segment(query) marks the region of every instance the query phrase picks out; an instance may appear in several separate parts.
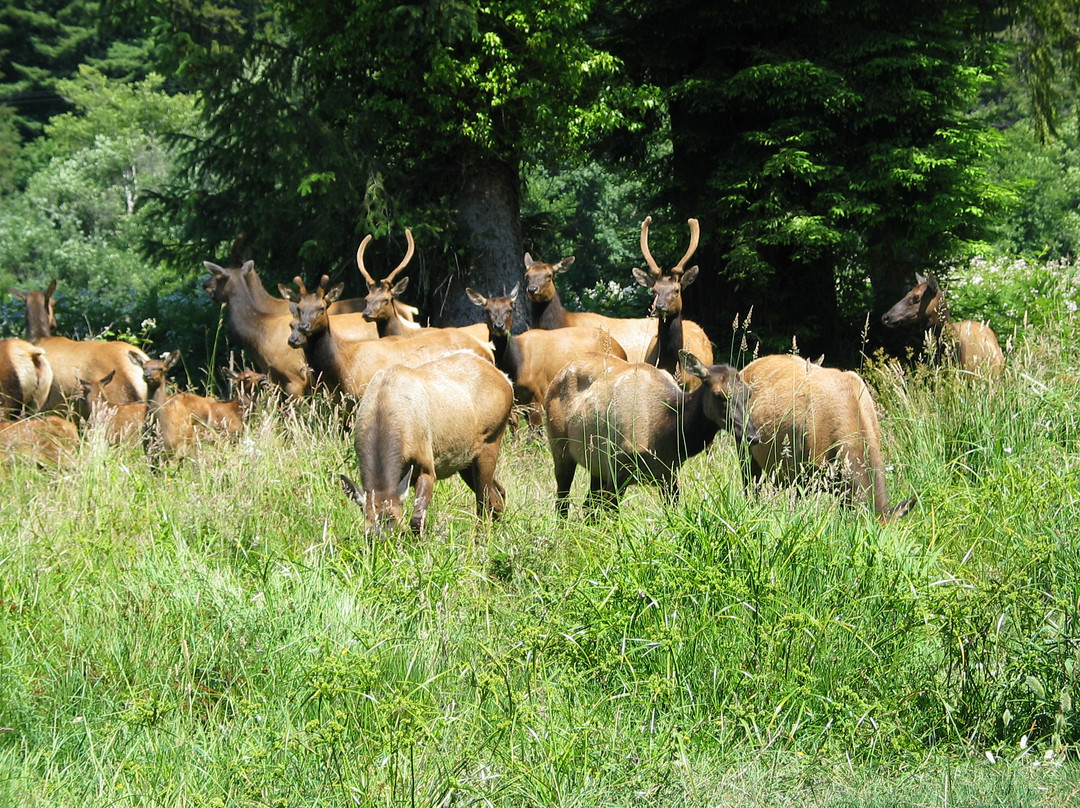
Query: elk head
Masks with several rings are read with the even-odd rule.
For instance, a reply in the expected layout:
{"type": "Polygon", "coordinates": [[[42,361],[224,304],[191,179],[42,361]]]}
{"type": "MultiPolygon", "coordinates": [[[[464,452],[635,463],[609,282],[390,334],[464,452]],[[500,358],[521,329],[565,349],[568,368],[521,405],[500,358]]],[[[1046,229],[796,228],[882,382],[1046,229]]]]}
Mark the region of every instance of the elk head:
{"type": "Polygon", "coordinates": [[[57,286],[57,281],[55,277],[46,289],[25,291],[11,288],[10,292],[17,298],[26,302],[26,334],[29,341],[34,342],[42,338],[50,336],[57,325],[55,317],[55,302],[53,296],[57,286]]]}
{"type": "Polygon", "coordinates": [[[944,308],[944,296],[937,280],[933,275],[926,276],[916,273],[917,284],[899,301],[882,316],[882,323],[887,327],[893,328],[916,323],[927,322],[933,326],[940,326],[949,319],[944,308]]]}
{"type": "Polygon", "coordinates": [[[225,268],[209,261],[204,261],[204,267],[210,272],[210,276],[203,284],[204,289],[215,303],[227,303],[232,293],[238,288],[242,288],[246,281],[246,277],[254,268],[254,260],[247,260],[241,265],[225,268]]]}
{"type": "Polygon", "coordinates": [[[714,423],[732,432],[737,443],[754,445],[760,442],[760,434],[749,413],[750,388],[736,369],[728,365],[705,366],[697,357],[687,351],[681,351],[679,355],[684,372],[701,380],[702,407],[706,417],[714,423]]]}
{"type": "Polygon", "coordinates": [[[696,279],[699,269],[696,265],[686,268],[686,264],[697,249],[700,233],[698,220],[693,218],[688,220],[690,231],[690,244],[684,255],[666,277],[649,249],[648,236],[652,216],[647,216],[641,226],[640,247],[648,267],[647,271],[636,267],[631,271],[640,285],[653,290],[654,296],[648,314],[665,320],[680,316],[682,309],[682,290],[696,279]]]}
{"type": "Polygon", "coordinates": [[[466,293],[471,302],[483,309],[490,336],[495,337],[506,337],[511,334],[513,325],[513,307],[519,294],[520,284],[516,284],[508,296],[488,298],[470,288],[466,288],[466,293]]]}
{"type": "Polygon", "coordinates": [[[329,325],[329,306],[340,298],[344,285],[340,283],[328,289],[329,279],[328,275],[323,275],[316,290],[308,292],[301,278],[295,276],[294,281],[298,291],[279,283],[279,291],[283,298],[289,301],[292,315],[291,331],[287,344],[294,348],[302,348],[311,336],[327,329],[329,325]]]}
{"type": "Polygon", "coordinates": [[[403,501],[411,485],[413,469],[411,465],[394,490],[378,491],[373,489],[366,491],[345,474],[339,474],[344,492],[365,511],[366,532],[380,534],[396,530],[403,525],[403,501]]]}
{"type": "Polygon", "coordinates": [[[179,351],[174,351],[160,359],[145,359],[138,353],[132,351],[127,354],[131,362],[142,369],[143,378],[147,385],[147,392],[148,398],[153,398],[155,392],[164,386],[167,374],[177,363],[180,357],[179,351]]]}
{"type": "Polygon", "coordinates": [[[532,260],[530,253],[524,255],[526,291],[529,300],[535,303],[548,303],[556,297],[557,291],[554,282],[554,276],[567,271],[575,260],[574,256],[565,257],[555,264],[550,264],[532,260]]]}
{"type": "Polygon", "coordinates": [[[358,249],[356,259],[359,270],[366,282],[368,290],[365,300],[364,319],[370,322],[389,319],[395,315],[394,300],[402,294],[408,285],[408,277],[403,278],[394,285],[393,281],[396,275],[407,266],[414,254],[415,248],[411,229],[406,228],[405,233],[408,246],[405,256],[398,266],[383,279],[377,282],[365,268],[364,254],[373,237],[369,234],[365,237],[358,249]]]}

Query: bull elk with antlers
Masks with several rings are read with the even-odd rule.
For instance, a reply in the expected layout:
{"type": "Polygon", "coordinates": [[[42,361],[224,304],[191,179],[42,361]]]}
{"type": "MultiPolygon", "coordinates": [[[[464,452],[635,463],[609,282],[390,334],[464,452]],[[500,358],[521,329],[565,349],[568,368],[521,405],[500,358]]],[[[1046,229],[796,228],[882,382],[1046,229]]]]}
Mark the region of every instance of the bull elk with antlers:
{"type": "Polygon", "coordinates": [[[343,285],[338,284],[328,288],[329,278],[324,275],[316,289],[308,291],[300,277],[294,278],[295,290],[283,284],[278,286],[282,297],[290,302],[292,317],[289,345],[303,350],[306,361],[320,384],[324,385],[331,394],[346,394],[361,399],[371,378],[380,370],[396,364],[420,364],[448,352],[462,349],[471,351],[489,362],[493,362],[492,352],[485,345],[458,329],[422,329],[413,336],[390,336],[382,339],[356,340],[337,332],[337,319],[328,315],[328,307],[341,293],[343,285]]]}
{"type": "Polygon", "coordinates": [[[1004,357],[994,330],[984,323],[968,320],[953,323],[950,316],[944,292],[934,275],[926,276],[916,273],[916,286],[882,316],[882,322],[887,327],[921,326],[929,333],[935,348],[934,360],[940,360],[943,355],[953,351],[961,368],[969,373],[991,377],[999,376],[1004,366],[1004,357]]]}
{"type": "Polygon", "coordinates": [[[396,527],[402,520],[402,500],[411,484],[415,490],[411,528],[419,534],[424,528],[435,482],[458,473],[475,494],[478,513],[499,516],[504,509],[505,489],[494,477],[501,443],[514,401],[510,381],[489,362],[468,351],[459,351],[413,367],[398,365],[375,374],[355,415],[355,447],[360,467],[362,485],[341,474],[341,482],[347,494],[364,510],[369,531],[396,527]]]}
{"type": "Polygon", "coordinates": [[[697,248],[700,232],[696,219],[691,219],[691,242],[686,252],[666,279],[648,247],[649,216],[642,224],[641,246],[649,271],[635,270],[634,274],[639,283],[654,289],[654,299],[650,310],[660,323],[650,318],[625,319],[608,317],[594,312],[568,312],[563,305],[554,282],[555,275],[566,272],[575,260],[572,255],[552,264],[534,260],[529,253],[525,254],[526,293],[530,301],[532,327],[545,329],[579,326],[605,329],[623,347],[631,363],[644,362],[662,367],[674,373],[678,365],[678,344],[688,350],[706,365],[712,363],[712,346],[703,329],[692,321],[684,320],[681,315],[682,305],[681,290],[697,276],[696,266],[686,279],[686,264],[697,248]]]}
{"type": "Polygon", "coordinates": [[[56,327],[54,293],[58,282],[54,279],[46,289],[25,291],[10,289],[11,293],[26,303],[26,332],[28,340],[44,350],[52,371],[53,377],[45,407],[55,409],[79,397],[82,391],[81,379],[102,378],[111,371],[115,371],[115,380],[105,395],[111,404],[129,403],[146,400],[146,386],[137,370],[132,367],[128,355],[132,350],[146,358],[146,354],[126,342],[97,340],[81,341],[52,335],[52,329],[56,327]]]}

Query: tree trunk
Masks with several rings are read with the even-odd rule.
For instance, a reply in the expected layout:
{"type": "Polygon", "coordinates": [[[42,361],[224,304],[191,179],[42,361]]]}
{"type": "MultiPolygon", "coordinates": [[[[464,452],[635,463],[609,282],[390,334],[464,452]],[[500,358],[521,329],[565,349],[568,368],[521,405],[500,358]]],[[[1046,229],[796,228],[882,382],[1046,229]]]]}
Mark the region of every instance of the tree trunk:
{"type": "MultiPolygon", "coordinates": [[[[523,279],[523,246],[520,216],[520,179],[517,164],[494,159],[484,159],[465,165],[458,194],[455,220],[458,230],[455,241],[464,247],[465,263],[464,271],[453,271],[448,278],[446,291],[439,308],[433,312],[433,323],[445,326],[470,324],[482,321],[481,311],[466,297],[465,288],[470,287],[489,297],[507,294],[523,279]]],[[[520,293],[514,312],[515,333],[529,327],[526,295],[520,293]]]]}

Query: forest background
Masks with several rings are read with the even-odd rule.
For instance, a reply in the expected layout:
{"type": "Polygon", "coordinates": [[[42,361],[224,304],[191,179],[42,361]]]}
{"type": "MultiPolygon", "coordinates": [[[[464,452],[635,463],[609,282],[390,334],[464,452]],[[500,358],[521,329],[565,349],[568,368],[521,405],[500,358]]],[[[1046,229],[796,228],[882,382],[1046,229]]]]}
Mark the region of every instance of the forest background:
{"type": "MultiPolygon", "coordinates": [[[[1026,4],[957,2],[631,3],[585,0],[427,3],[219,2],[3,0],[0,20],[0,286],[36,286],[58,277],[61,332],[121,334],[185,352],[189,368],[208,367],[218,344],[218,315],[199,288],[203,260],[228,261],[230,244],[241,231],[267,285],[326,274],[360,294],[354,251],[365,234],[377,236],[369,258],[376,273],[404,254],[404,228],[411,227],[419,242],[408,296],[436,325],[476,321],[478,313],[461,292],[466,285],[498,294],[520,280],[524,251],[548,260],[578,256],[562,283],[568,304],[636,316],[643,314],[646,294],[632,282],[640,221],[651,214],[656,255],[682,255],[689,216],[702,220],[701,276],[684,305],[714,338],[752,310],[751,338],[765,350],[798,349],[846,365],[887,342],[878,318],[922,270],[943,275],[974,256],[1055,259],[1072,255],[1080,234],[1080,179],[1076,95],[1080,11],[1064,0],[1026,4]]],[[[973,297],[967,316],[992,315],[1004,302],[989,289],[973,297]]],[[[20,308],[13,300],[2,307],[5,334],[21,334],[20,308]]]]}

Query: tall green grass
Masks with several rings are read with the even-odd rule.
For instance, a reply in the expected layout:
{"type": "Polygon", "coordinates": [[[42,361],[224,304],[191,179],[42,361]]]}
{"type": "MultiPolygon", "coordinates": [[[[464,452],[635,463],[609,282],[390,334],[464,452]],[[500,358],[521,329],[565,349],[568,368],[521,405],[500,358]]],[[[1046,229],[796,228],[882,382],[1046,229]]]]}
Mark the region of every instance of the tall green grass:
{"type": "Polygon", "coordinates": [[[1075,547],[1080,513],[1080,385],[1073,320],[1062,318],[1016,335],[1004,377],[994,384],[973,382],[948,369],[898,370],[880,362],[867,370],[882,406],[891,498],[919,497],[913,514],[890,527],[824,493],[743,492],[730,436],[682,468],[683,500],[672,509],[650,487],[631,488],[618,515],[582,522],[583,480],[575,487],[570,521],[556,521],[548,450],[520,429],[505,441],[499,474],[509,494],[506,517],[495,525],[476,521],[471,493],[458,480],[438,483],[427,535],[372,542],[335,479],[355,463],[341,416],[318,402],[260,413],[245,440],[155,472],[136,449],[118,451],[91,434],[71,468],[50,471],[11,465],[0,498],[0,804],[53,806],[460,805],[1061,805],[1076,801],[1070,754],[1078,728],[1073,699],[1080,656],[1080,558],[1075,547]]]}

